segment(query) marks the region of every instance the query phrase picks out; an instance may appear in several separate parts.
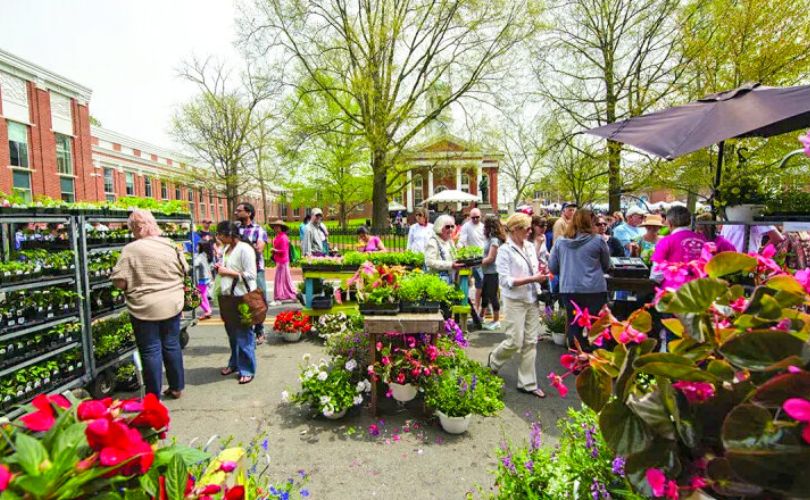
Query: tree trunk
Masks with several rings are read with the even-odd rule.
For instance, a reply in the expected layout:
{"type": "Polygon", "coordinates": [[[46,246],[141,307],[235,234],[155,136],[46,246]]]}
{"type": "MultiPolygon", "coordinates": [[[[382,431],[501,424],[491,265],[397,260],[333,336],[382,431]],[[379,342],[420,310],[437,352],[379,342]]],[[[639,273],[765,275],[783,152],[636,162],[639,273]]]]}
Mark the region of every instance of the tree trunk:
{"type": "Polygon", "coordinates": [[[387,173],[385,163],[385,155],[382,151],[375,150],[372,154],[371,164],[373,175],[372,208],[372,226],[376,233],[380,234],[383,230],[387,229],[388,206],[387,199],[387,173]]]}
{"type": "Polygon", "coordinates": [[[691,191],[687,193],[687,207],[692,214],[696,213],[695,212],[696,205],[697,199],[697,194],[691,191]]]}
{"type": "Polygon", "coordinates": [[[341,201],[339,204],[339,220],[341,228],[345,231],[347,228],[347,205],[345,201],[341,201]]]}
{"type": "Polygon", "coordinates": [[[263,209],[263,218],[262,222],[266,224],[267,222],[267,214],[268,210],[267,203],[266,188],[263,176],[260,175],[260,183],[261,201],[263,209]]]}
{"type": "Polygon", "coordinates": [[[619,143],[608,140],[608,167],[609,185],[608,189],[609,193],[609,209],[610,213],[621,210],[621,206],[622,184],[620,172],[620,155],[621,147],[619,143]]]}

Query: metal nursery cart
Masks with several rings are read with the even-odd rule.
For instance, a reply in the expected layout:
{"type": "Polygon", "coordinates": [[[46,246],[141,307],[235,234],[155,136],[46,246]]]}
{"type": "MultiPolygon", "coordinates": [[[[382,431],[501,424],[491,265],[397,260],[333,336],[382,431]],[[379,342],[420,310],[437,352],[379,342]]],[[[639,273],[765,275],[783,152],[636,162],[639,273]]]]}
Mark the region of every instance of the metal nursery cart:
{"type": "MultiPolygon", "coordinates": [[[[138,386],[143,393],[140,361],[134,341],[99,359],[95,357],[93,330],[105,321],[119,317],[126,309],[123,299],[112,286],[108,273],[90,272],[90,264],[100,256],[121,250],[131,238],[119,236],[102,241],[92,239],[89,229],[93,223],[126,225],[127,212],[103,214],[99,211],[56,213],[56,209],[37,209],[0,212],[0,260],[4,263],[16,261],[21,252],[38,251],[40,256],[70,251],[69,261],[58,268],[0,272],[0,395],[0,414],[12,418],[21,412],[21,407],[39,393],[55,394],[86,386],[95,398],[111,394],[115,387],[115,369],[130,359],[135,363],[138,386]],[[66,230],[67,239],[51,239],[48,234],[39,234],[37,239],[23,241],[22,236],[29,224],[63,226],[66,230]],[[69,297],[54,308],[54,297],[69,297]]],[[[189,244],[194,224],[190,216],[163,217],[156,215],[159,224],[178,224],[183,230],[174,235],[174,241],[189,244]]],[[[181,344],[184,348],[188,340],[187,328],[197,323],[194,311],[184,314],[181,324],[181,344]]]]}

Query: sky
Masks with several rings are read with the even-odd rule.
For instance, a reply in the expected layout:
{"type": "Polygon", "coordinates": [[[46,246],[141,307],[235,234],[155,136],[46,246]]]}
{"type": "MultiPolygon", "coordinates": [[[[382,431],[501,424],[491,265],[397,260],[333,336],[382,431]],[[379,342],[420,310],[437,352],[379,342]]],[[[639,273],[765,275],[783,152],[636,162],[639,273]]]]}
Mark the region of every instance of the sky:
{"type": "Polygon", "coordinates": [[[176,107],[194,94],[194,87],[178,78],[177,71],[182,62],[193,56],[201,57],[214,56],[238,65],[239,56],[233,45],[236,35],[235,23],[236,5],[230,0],[0,0],[0,48],[92,89],[90,112],[104,127],[140,140],[171,149],[179,149],[169,134],[170,121],[176,107]]]}

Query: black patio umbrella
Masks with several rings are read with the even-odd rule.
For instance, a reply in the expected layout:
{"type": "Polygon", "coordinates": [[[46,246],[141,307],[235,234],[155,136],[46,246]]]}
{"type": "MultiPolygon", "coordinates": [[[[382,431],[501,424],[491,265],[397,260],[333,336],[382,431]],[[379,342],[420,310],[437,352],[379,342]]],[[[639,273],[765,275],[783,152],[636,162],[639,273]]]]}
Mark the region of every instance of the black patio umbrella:
{"type": "Polygon", "coordinates": [[[714,186],[715,191],[721,180],[724,144],[726,139],[749,137],[767,137],[785,133],[810,126],[810,85],[790,87],[768,87],[755,83],[748,83],[736,89],[709,95],[692,103],[674,107],[587,130],[586,133],[627,144],[668,160],[717,144],[719,151],[714,186]]]}

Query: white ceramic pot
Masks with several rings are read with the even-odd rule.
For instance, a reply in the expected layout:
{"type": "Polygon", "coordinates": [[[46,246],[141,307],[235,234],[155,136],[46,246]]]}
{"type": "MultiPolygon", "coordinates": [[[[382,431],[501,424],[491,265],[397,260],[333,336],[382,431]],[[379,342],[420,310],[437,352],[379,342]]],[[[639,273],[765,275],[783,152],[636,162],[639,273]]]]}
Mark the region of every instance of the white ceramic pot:
{"type": "Polygon", "coordinates": [[[324,416],[328,419],[333,420],[337,420],[343,418],[346,414],[348,410],[348,408],[344,408],[344,409],[330,416],[324,416]]]}
{"type": "Polygon", "coordinates": [[[439,417],[442,428],[447,432],[451,434],[461,434],[467,431],[471,421],[471,413],[463,417],[451,417],[446,415],[438,409],[436,412],[439,417]]]}
{"type": "Polygon", "coordinates": [[[417,393],[417,386],[410,384],[405,384],[389,383],[389,387],[391,388],[393,398],[398,401],[403,402],[412,401],[410,400],[414,399],[417,393]]]}
{"type": "Polygon", "coordinates": [[[551,332],[552,339],[555,345],[564,346],[566,345],[566,337],[565,333],[553,332],[551,332]]]}
{"type": "Polygon", "coordinates": [[[734,222],[753,222],[754,216],[761,214],[761,213],[765,206],[752,204],[744,204],[740,205],[728,206],[725,209],[726,220],[734,222]]]}
{"type": "Polygon", "coordinates": [[[301,332],[283,332],[282,335],[283,339],[288,342],[297,342],[301,340],[302,334],[301,332]]]}

